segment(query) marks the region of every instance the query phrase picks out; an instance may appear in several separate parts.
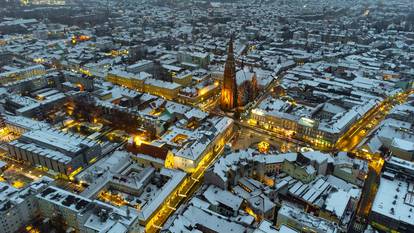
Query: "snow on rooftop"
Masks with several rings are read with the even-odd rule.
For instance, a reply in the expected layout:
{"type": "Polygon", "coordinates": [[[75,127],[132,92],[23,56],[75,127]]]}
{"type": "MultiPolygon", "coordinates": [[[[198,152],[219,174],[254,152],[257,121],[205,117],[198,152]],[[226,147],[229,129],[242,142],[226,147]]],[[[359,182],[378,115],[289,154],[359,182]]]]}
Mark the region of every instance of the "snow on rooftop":
{"type": "Polygon", "coordinates": [[[65,133],[60,131],[51,129],[44,129],[30,131],[23,134],[22,138],[26,140],[31,140],[29,141],[39,143],[42,145],[49,145],[53,147],[53,148],[57,148],[71,154],[77,153],[83,150],[84,146],[88,146],[90,147],[95,145],[96,143],[82,136],[69,133],[65,133]]]}
{"type": "Polygon", "coordinates": [[[198,135],[198,138],[192,143],[188,143],[175,153],[175,156],[181,157],[195,161],[198,161],[201,157],[205,150],[214,140],[222,131],[224,131],[233,124],[233,119],[226,117],[212,117],[207,119],[208,125],[204,124],[204,128],[202,123],[200,127],[198,127],[194,133],[194,135],[198,135]]]}
{"type": "Polygon", "coordinates": [[[410,170],[414,172],[414,162],[405,160],[394,156],[392,156],[386,161],[388,165],[389,164],[393,165],[397,167],[401,167],[405,169],[410,170]]]}
{"type": "Polygon", "coordinates": [[[84,211],[91,202],[92,201],[79,195],[74,194],[65,190],[52,186],[50,186],[36,196],[40,199],[43,199],[56,205],[58,205],[72,210],[72,211],[80,213],[80,212],[84,211]]]}
{"type": "Polygon", "coordinates": [[[284,203],[278,213],[278,219],[282,216],[286,217],[299,224],[312,229],[316,229],[321,232],[331,233],[335,233],[338,232],[338,228],[331,222],[321,218],[313,216],[307,213],[302,210],[284,203]]]}
{"type": "Polygon", "coordinates": [[[335,192],[333,192],[329,194],[325,201],[325,210],[329,211],[338,217],[338,219],[342,219],[344,215],[351,197],[348,192],[346,192],[342,190],[338,190],[335,192]]]}
{"type": "Polygon", "coordinates": [[[203,195],[208,201],[214,205],[219,206],[220,202],[223,205],[227,206],[234,210],[234,211],[238,211],[240,209],[243,202],[243,199],[237,196],[230,192],[217,187],[212,185],[210,185],[207,189],[203,194],[203,195]]]}
{"type": "Polygon", "coordinates": [[[121,70],[115,69],[110,71],[109,70],[108,74],[116,76],[130,79],[141,80],[145,80],[147,78],[151,77],[151,75],[145,72],[141,72],[138,74],[128,72],[121,70]]]}
{"type": "Polygon", "coordinates": [[[191,229],[195,229],[196,225],[201,225],[215,232],[238,233],[246,231],[246,227],[241,224],[231,221],[229,221],[226,217],[218,215],[206,210],[196,207],[192,205],[189,205],[182,214],[177,217],[172,224],[169,229],[172,233],[193,232],[199,232],[190,230],[191,229]]]}
{"type": "Polygon", "coordinates": [[[395,148],[397,148],[401,150],[409,152],[413,152],[414,150],[414,142],[398,138],[394,138],[392,141],[391,146],[395,148]]]}
{"type": "Polygon", "coordinates": [[[391,180],[385,178],[381,178],[379,187],[374,201],[372,207],[372,211],[390,218],[399,221],[412,225],[414,221],[414,216],[413,212],[414,206],[414,184],[407,181],[397,179],[391,180]]]}
{"type": "MultiPolygon", "coordinates": [[[[261,221],[259,225],[255,230],[253,233],[276,233],[283,232],[278,230],[273,226],[273,224],[272,223],[265,219],[261,221]]],[[[292,233],[296,232],[292,230],[293,231],[286,231],[286,233],[292,233]]]]}
{"type": "Polygon", "coordinates": [[[181,87],[181,85],[173,82],[169,82],[156,79],[152,78],[148,78],[144,81],[146,85],[150,85],[156,87],[168,89],[172,89],[171,90],[177,89],[181,87]]]}
{"type": "Polygon", "coordinates": [[[334,160],[331,155],[327,153],[323,153],[319,151],[309,151],[307,152],[303,152],[302,154],[309,159],[313,161],[315,161],[320,164],[326,161],[328,163],[333,163],[334,160]]]}
{"type": "Polygon", "coordinates": [[[168,175],[170,179],[167,182],[161,189],[161,190],[157,195],[151,202],[146,205],[143,206],[141,211],[139,212],[139,216],[140,220],[144,221],[144,222],[148,220],[148,219],[155,211],[159,206],[163,204],[166,199],[170,194],[178,185],[180,183],[183,181],[186,175],[185,173],[178,170],[174,170],[163,168],[162,168],[160,172],[164,175],[168,175]]]}
{"type": "Polygon", "coordinates": [[[21,116],[18,116],[6,115],[5,120],[6,124],[14,125],[27,130],[35,130],[44,128],[48,128],[51,126],[50,125],[44,122],[39,121],[29,118],[21,116]]]}

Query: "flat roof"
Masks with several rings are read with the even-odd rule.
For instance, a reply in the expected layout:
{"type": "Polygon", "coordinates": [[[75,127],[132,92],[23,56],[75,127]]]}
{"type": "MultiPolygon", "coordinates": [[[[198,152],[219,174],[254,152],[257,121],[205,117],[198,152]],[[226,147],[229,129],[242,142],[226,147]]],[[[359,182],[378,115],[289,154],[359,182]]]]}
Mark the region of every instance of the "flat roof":
{"type": "Polygon", "coordinates": [[[93,147],[96,143],[80,135],[70,134],[72,133],[67,133],[53,129],[38,129],[40,130],[35,130],[27,132],[23,134],[21,139],[23,142],[27,141],[38,144],[42,147],[42,145],[47,145],[52,148],[56,148],[60,149],[65,152],[76,153],[80,152],[86,146],[93,147]]]}
{"type": "Polygon", "coordinates": [[[379,187],[374,201],[372,207],[372,211],[385,216],[392,219],[403,222],[412,226],[414,226],[414,215],[411,210],[414,209],[414,184],[405,180],[397,179],[392,180],[382,177],[381,178],[379,187]]]}

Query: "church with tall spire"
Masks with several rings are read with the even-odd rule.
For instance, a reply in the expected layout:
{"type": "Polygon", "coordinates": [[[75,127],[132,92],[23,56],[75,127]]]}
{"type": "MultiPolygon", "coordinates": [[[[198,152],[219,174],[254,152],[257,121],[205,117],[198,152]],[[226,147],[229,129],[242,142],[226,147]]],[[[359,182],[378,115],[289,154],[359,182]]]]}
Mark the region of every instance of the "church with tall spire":
{"type": "Polygon", "coordinates": [[[236,67],[233,48],[233,38],[231,38],[228,47],[228,53],[224,71],[223,81],[221,93],[221,100],[220,105],[222,110],[225,111],[230,111],[237,107],[237,94],[236,71],[236,67]]]}
{"type": "Polygon", "coordinates": [[[236,70],[236,64],[234,55],[233,42],[233,38],[231,38],[228,47],[228,53],[227,58],[224,69],[223,81],[222,85],[220,106],[222,110],[227,112],[236,110],[240,107],[244,106],[255,99],[258,93],[258,82],[256,74],[253,69],[253,67],[248,68],[243,66],[238,70],[236,70]]]}

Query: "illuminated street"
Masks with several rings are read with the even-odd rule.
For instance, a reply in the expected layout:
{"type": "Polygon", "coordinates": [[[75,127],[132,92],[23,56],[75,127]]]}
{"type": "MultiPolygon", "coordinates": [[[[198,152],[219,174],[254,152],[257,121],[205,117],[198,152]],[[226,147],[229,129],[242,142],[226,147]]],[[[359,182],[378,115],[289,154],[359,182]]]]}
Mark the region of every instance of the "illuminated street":
{"type": "Polygon", "coordinates": [[[341,151],[353,151],[358,145],[370,132],[373,129],[383,120],[391,109],[398,103],[405,102],[410,93],[412,94],[412,91],[399,94],[389,98],[380,103],[373,109],[372,109],[353,125],[351,127],[338,141],[334,149],[341,151]]]}
{"type": "Polygon", "coordinates": [[[180,205],[191,197],[191,196],[197,189],[202,182],[204,174],[206,170],[222,153],[224,148],[224,143],[218,150],[207,154],[204,158],[199,164],[192,174],[189,174],[181,184],[174,191],[166,200],[162,205],[160,209],[155,212],[152,218],[148,222],[145,227],[148,233],[154,232],[158,232],[162,227],[165,222],[174,212],[180,205]]]}

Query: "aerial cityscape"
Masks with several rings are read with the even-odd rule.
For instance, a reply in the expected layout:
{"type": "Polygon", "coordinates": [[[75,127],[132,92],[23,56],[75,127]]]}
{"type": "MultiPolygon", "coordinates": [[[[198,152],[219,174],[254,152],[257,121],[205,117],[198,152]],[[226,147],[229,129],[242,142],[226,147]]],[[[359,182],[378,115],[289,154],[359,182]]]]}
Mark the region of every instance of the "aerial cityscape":
{"type": "Polygon", "coordinates": [[[0,0],[0,233],[348,233],[414,233],[414,0],[40,0],[0,0]]]}

